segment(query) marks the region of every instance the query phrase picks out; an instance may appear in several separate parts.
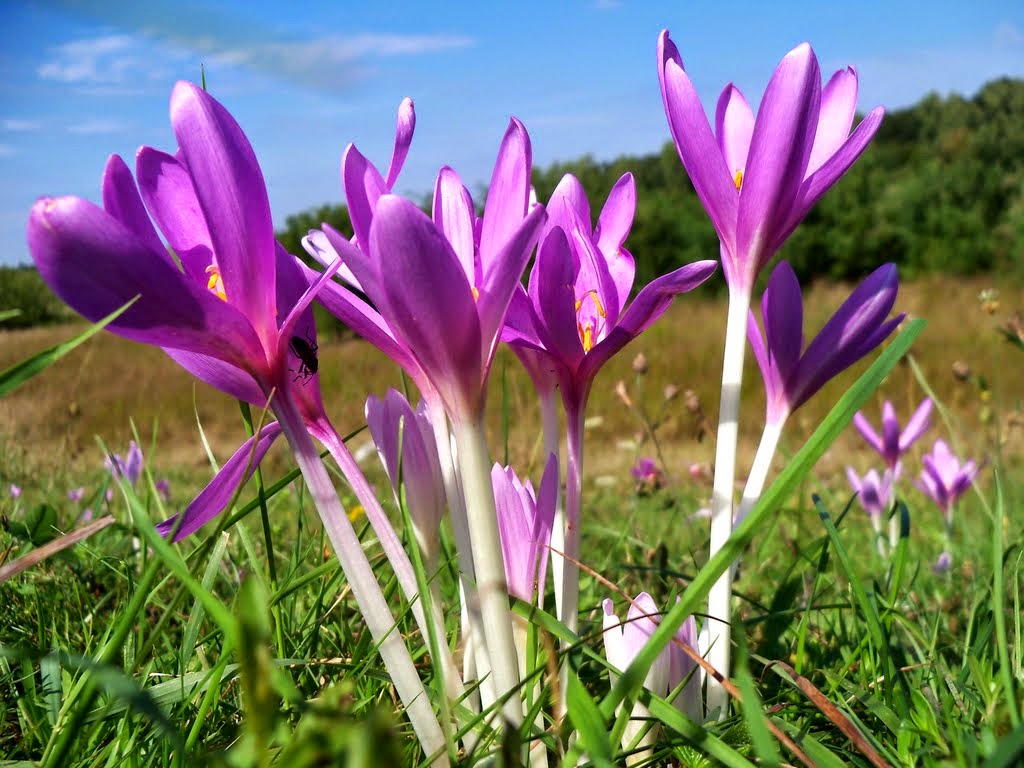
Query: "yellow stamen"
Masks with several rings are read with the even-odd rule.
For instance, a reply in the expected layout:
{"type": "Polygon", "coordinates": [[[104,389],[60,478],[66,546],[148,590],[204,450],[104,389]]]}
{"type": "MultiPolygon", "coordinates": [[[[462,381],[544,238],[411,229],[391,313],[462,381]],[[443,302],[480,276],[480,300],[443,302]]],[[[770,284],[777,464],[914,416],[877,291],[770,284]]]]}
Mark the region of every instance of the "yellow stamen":
{"type": "Polygon", "coordinates": [[[216,294],[220,298],[225,301],[227,300],[226,294],[219,270],[219,267],[215,264],[211,264],[206,268],[205,272],[210,275],[208,282],[208,289],[216,294]]]}
{"type": "Polygon", "coordinates": [[[593,328],[591,323],[588,323],[581,328],[581,339],[583,348],[585,353],[589,353],[592,349],[594,345],[593,340],[593,328]]]}
{"type": "Polygon", "coordinates": [[[738,192],[741,188],[744,174],[743,169],[736,170],[733,181],[738,192]]]}
{"type": "Polygon", "coordinates": [[[356,505],[350,509],[347,515],[351,522],[356,522],[365,515],[365,508],[361,505],[356,505]]]}
{"type": "Polygon", "coordinates": [[[474,285],[471,289],[474,300],[476,303],[479,299],[479,291],[474,285]]]}
{"type": "Polygon", "coordinates": [[[588,295],[592,298],[598,313],[602,318],[606,317],[606,313],[600,300],[596,290],[589,290],[582,299],[577,299],[575,303],[575,311],[579,312],[584,300],[588,295]]]}

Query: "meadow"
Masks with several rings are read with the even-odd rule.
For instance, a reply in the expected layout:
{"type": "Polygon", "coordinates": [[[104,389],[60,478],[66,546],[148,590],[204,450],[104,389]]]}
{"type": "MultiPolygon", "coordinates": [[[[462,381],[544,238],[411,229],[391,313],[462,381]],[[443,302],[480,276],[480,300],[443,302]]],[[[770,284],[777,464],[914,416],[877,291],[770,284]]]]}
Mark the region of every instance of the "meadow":
{"type": "MultiPolygon", "coordinates": [[[[1,567],[82,523],[83,509],[112,514],[116,523],[0,585],[0,765],[398,765],[421,761],[386,676],[286,451],[272,453],[258,477],[237,492],[234,512],[173,549],[153,534],[151,523],[181,508],[246,436],[237,402],[191,379],[160,351],[101,333],[3,399],[0,407],[1,567]],[[145,471],[137,489],[119,488],[103,465],[104,449],[121,454],[133,438],[145,453],[145,471]],[[23,490],[18,500],[5,494],[12,483],[23,490]]],[[[942,435],[962,454],[987,462],[976,488],[956,510],[951,571],[932,572],[943,546],[941,515],[909,482],[899,487],[907,519],[893,560],[877,555],[867,517],[856,503],[842,471],[871,465],[870,451],[851,427],[838,438],[752,541],[740,568],[736,678],[746,703],[723,722],[705,724],[719,748],[669,720],[651,764],[972,765],[1014,765],[1022,750],[1021,544],[1024,449],[1024,352],[1006,343],[996,329],[1024,302],[1020,289],[982,277],[955,280],[933,277],[902,284],[896,309],[927,319],[927,327],[865,408],[874,421],[885,398],[904,416],[927,394],[939,404],[930,434],[907,457],[914,474],[925,444],[942,435]],[[999,287],[998,306],[978,300],[993,284],[999,287]],[[777,747],[770,726],[798,750],[777,747]]],[[[683,299],[599,375],[588,412],[580,636],[584,644],[573,652],[580,681],[598,699],[609,685],[600,663],[600,599],[647,590],[663,605],[694,579],[707,557],[708,521],[695,514],[709,498],[725,300],[699,291],[683,299]],[[661,472],[655,484],[638,483],[629,470],[642,457],[654,457],[661,472]]],[[[397,367],[362,340],[321,338],[318,355],[328,409],[383,497],[389,492],[365,430],[362,398],[404,385],[397,367]]],[[[540,474],[540,424],[528,379],[513,356],[502,350],[491,377],[489,439],[493,456],[524,474],[540,474]]],[[[868,362],[864,362],[829,384],[788,426],[776,465],[781,470],[868,362]]],[[[83,330],[75,324],[0,332],[0,370],[83,330]]],[[[807,328],[816,330],[849,291],[845,285],[817,284],[806,292],[807,328]]],[[[429,646],[407,614],[399,623],[425,679],[432,680],[429,646]]],[[[749,362],[743,424],[758,424],[765,405],[756,370],[749,362]]],[[[363,538],[394,606],[404,605],[379,550],[364,527],[363,538]]],[[[749,466],[757,434],[742,432],[739,466],[749,466]]],[[[439,579],[447,597],[456,586],[451,562],[439,579]]],[[[538,634],[550,644],[558,628],[539,621],[538,634]]],[[[516,750],[497,750],[497,760],[513,765],[516,750]]],[[[548,739],[558,741],[558,725],[548,723],[548,739]]],[[[349,509],[356,502],[338,480],[349,509]]],[[[453,639],[458,613],[448,615],[453,639]]],[[[544,676],[546,694],[558,683],[544,676]]]]}

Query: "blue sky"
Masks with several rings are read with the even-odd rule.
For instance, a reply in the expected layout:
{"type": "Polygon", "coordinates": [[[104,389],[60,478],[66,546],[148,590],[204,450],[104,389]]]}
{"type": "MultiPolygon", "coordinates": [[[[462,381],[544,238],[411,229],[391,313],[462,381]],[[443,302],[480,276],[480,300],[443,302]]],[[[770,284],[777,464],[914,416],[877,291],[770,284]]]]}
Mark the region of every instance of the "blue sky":
{"type": "Polygon", "coordinates": [[[172,84],[179,79],[197,80],[205,63],[209,89],[237,118],[253,144],[267,180],[275,222],[313,205],[342,202],[338,168],[342,150],[351,141],[384,169],[390,156],[396,106],[405,95],[415,100],[418,122],[413,147],[398,189],[419,196],[427,192],[440,165],[453,165],[472,190],[484,185],[510,114],[519,117],[530,131],[537,165],[591,154],[600,159],[656,151],[669,136],[658,89],[655,59],[656,36],[668,27],[708,108],[725,84],[734,81],[754,105],[781,56],[805,39],[813,44],[825,76],[850,63],[859,69],[861,108],[908,106],[930,91],[972,94],[986,81],[1001,75],[1024,77],[1024,4],[1020,0],[901,2],[655,2],[651,0],[578,0],[570,2],[342,2],[288,3],[232,0],[218,3],[121,0],[0,1],[0,6],[0,265],[29,262],[23,234],[28,211],[37,196],[71,194],[98,200],[100,175],[108,154],[119,153],[131,164],[140,144],[174,150],[167,106],[172,84]]]}

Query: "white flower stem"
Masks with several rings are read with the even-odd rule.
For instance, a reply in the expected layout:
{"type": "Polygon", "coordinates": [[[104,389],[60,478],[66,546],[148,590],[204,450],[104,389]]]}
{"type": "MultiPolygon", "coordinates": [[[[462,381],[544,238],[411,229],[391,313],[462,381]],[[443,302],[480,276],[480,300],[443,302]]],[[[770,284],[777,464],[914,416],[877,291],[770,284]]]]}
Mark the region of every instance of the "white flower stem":
{"type": "MultiPolygon", "coordinates": [[[[436,594],[431,596],[431,629],[423,608],[412,564],[377,497],[348,448],[340,439],[330,439],[325,443],[363,508],[373,529],[406,597],[409,601],[415,619],[423,637],[428,638],[431,630],[440,638],[439,649],[441,655],[439,672],[443,675],[446,693],[451,701],[457,701],[465,694],[462,680],[445,639],[446,633],[441,605],[439,587],[435,578],[430,581],[436,594]]],[[[433,568],[427,573],[428,578],[435,576],[433,568]]],[[[432,560],[436,564],[436,552],[432,560]]],[[[334,433],[332,428],[328,434],[334,433]]]]}
{"type": "Polygon", "coordinates": [[[463,643],[463,680],[467,683],[475,679],[483,680],[479,689],[470,694],[469,705],[477,709],[487,709],[494,700],[493,687],[489,678],[489,667],[485,647],[477,639],[484,631],[475,581],[476,577],[462,485],[452,455],[452,448],[446,412],[439,396],[432,397],[424,397],[435,440],[456,548],[459,569],[461,606],[460,611],[460,621],[463,643]]]}
{"type": "Polygon", "coordinates": [[[580,553],[580,524],[583,464],[584,407],[565,402],[567,431],[566,486],[564,524],[560,525],[556,517],[552,537],[552,548],[566,554],[564,559],[557,554],[553,554],[553,561],[562,561],[563,573],[562,583],[555,582],[556,612],[559,620],[575,633],[578,627],[579,571],[577,564],[580,553]],[[563,536],[562,541],[556,541],[558,536],[563,536]]]}
{"type": "Polygon", "coordinates": [[[519,728],[524,716],[522,701],[518,693],[519,679],[518,657],[515,644],[502,549],[495,505],[483,420],[481,415],[454,422],[454,431],[476,576],[476,582],[481,614],[486,630],[474,637],[487,653],[495,690],[499,697],[512,692],[502,707],[502,713],[508,727],[519,728]]]}
{"type": "Polygon", "coordinates": [[[309,491],[368,629],[391,676],[406,713],[426,755],[436,754],[432,766],[449,766],[445,739],[426,692],[402,638],[395,628],[395,622],[368,560],[307,431],[300,413],[285,388],[277,392],[273,405],[309,491]]]}
{"type": "MultiPolygon", "coordinates": [[[[712,517],[710,537],[710,556],[714,557],[731,535],[733,526],[733,488],[735,480],[740,396],[746,341],[746,330],[750,298],[746,293],[730,291],[725,343],[712,501],[712,517]]],[[[707,660],[723,675],[728,677],[731,652],[730,644],[731,594],[732,569],[728,568],[710,590],[708,608],[711,646],[707,660]]],[[[724,719],[728,713],[728,693],[714,677],[709,676],[707,683],[707,707],[709,712],[718,709],[720,718],[724,719]]]]}
{"type": "Polygon", "coordinates": [[[737,525],[743,521],[759,500],[763,491],[767,478],[781,435],[785,419],[776,424],[766,424],[749,474],[744,489],[740,504],[733,523],[737,525]]]}

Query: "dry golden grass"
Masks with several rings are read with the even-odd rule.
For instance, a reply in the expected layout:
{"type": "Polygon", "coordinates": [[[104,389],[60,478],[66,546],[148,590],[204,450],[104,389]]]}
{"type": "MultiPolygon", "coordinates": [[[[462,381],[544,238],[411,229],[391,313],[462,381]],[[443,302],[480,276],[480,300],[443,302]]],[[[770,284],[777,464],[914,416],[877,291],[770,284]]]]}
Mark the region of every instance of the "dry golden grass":
{"type": "MultiPolygon", "coordinates": [[[[146,441],[157,422],[160,465],[164,468],[206,466],[196,424],[196,410],[217,456],[223,461],[244,437],[237,406],[228,398],[196,382],[159,351],[103,333],[0,402],[0,459],[17,454],[24,470],[39,472],[98,465],[97,434],[115,449],[128,443],[132,418],[146,441]]],[[[993,317],[982,313],[976,295],[992,281],[929,278],[902,287],[897,308],[930,321],[913,354],[940,398],[950,406],[963,445],[977,455],[985,451],[997,424],[985,412],[1012,417],[1024,393],[1024,356],[998,339],[994,328],[1006,312],[1024,307],[1020,290],[1001,287],[1003,309],[993,317]],[[963,361],[971,369],[971,381],[959,381],[951,374],[954,361],[963,361]],[[991,401],[980,393],[979,376],[992,388],[991,401]]],[[[614,393],[615,382],[624,380],[632,398],[654,414],[663,410],[662,389],[671,384],[697,393],[710,424],[715,424],[725,309],[725,301],[694,295],[680,299],[663,319],[605,368],[595,384],[588,413],[594,419],[587,438],[588,476],[623,475],[637,453],[620,445],[637,434],[638,420],[614,393]],[[630,365],[640,351],[648,358],[648,371],[639,382],[630,365]]],[[[329,413],[342,433],[361,426],[364,398],[401,384],[398,368],[365,342],[351,340],[322,342],[319,352],[322,388],[329,413]]],[[[528,380],[513,356],[503,349],[491,379],[492,453],[499,460],[504,454],[501,405],[503,370],[509,417],[509,458],[516,463],[537,463],[539,420],[528,380]]],[[[679,397],[663,409],[667,416],[658,434],[670,468],[712,459],[711,439],[698,440],[694,420],[679,397]]],[[[0,333],[0,370],[81,330],[77,325],[0,333]]],[[[796,449],[856,375],[848,371],[798,412],[787,429],[786,448],[796,449]]],[[[923,395],[907,365],[898,367],[868,410],[876,422],[881,399],[894,399],[902,419],[923,395]]],[[[751,458],[763,411],[760,378],[750,360],[744,401],[743,462],[751,458]]],[[[849,286],[810,287],[806,297],[807,331],[814,333],[848,293],[849,286]]],[[[824,460],[822,470],[831,472],[847,461],[865,467],[871,460],[859,439],[848,432],[824,460]]],[[[1021,428],[1011,417],[1004,425],[1007,458],[1020,457],[1021,428]]],[[[641,454],[652,454],[650,443],[640,447],[641,454]]]]}

